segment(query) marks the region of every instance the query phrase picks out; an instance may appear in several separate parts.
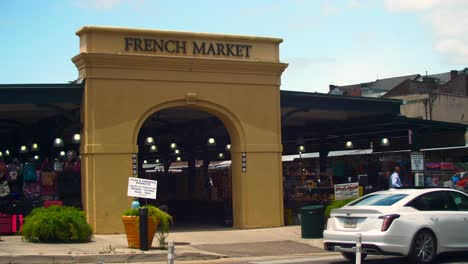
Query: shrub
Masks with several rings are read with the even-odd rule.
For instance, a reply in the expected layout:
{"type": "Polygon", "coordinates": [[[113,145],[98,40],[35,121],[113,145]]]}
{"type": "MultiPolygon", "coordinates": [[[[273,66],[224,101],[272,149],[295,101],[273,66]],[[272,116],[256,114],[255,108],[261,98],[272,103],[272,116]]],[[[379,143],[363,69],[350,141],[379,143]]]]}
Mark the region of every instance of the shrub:
{"type": "Polygon", "coordinates": [[[329,218],[332,209],[337,209],[342,207],[351,202],[355,200],[355,198],[350,198],[352,199],[340,200],[335,200],[333,201],[326,207],[324,215],[325,215],[325,218],[329,218]]]}
{"type": "Polygon", "coordinates": [[[87,223],[85,213],[81,210],[73,207],[63,206],[52,206],[48,208],[37,208],[32,211],[30,215],[26,217],[21,233],[22,236],[29,241],[34,242],[57,243],[61,242],[68,243],[89,242],[93,232],[91,226],[87,223]]]}
{"type": "MultiPolygon", "coordinates": [[[[151,205],[146,205],[142,206],[148,208],[148,216],[151,217],[156,221],[156,217],[160,219],[159,230],[164,233],[168,233],[169,231],[170,222],[172,221],[172,217],[167,213],[156,207],[151,205]]],[[[122,214],[125,216],[139,216],[139,209],[137,208],[131,208],[133,209],[128,209],[122,214]]]]}

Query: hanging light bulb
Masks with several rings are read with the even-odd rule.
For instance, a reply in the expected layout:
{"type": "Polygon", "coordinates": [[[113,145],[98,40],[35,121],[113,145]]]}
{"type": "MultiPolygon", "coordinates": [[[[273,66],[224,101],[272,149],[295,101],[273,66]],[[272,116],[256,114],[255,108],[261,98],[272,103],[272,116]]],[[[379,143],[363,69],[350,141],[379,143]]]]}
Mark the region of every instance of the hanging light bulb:
{"type": "Polygon", "coordinates": [[[229,151],[230,151],[231,147],[231,144],[227,144],[226,146],[226,150],[229,151]]]}
{"type": "Polygon", "coordinates": [[[159,158],[158,160],[157,158],[155,161],[156,164],[159,164],[160,162],[159,158]]]}
{"type": "Polygon", "coordinates": [[[143,163],[146,164],[148,163],[147,160],[144,160],[143,163]]]}
{"type": "Polygon", "coordinates": [[[180,150],[176,149],[175,151],[174,149],[174,154],[179,155],[180,154],[180,150]]]}
{"type": "Polygon", "coordinates": [[[354,147],[352,141],[347,141],[345,145],[346,148],[348,149],[352,149],[354,147]]]}
{"type": "Polygon", "coordinates": [[[152,137],[147,137],[145,141],[145,144],[148,145],[153,145],[154,143],[154,138],[152,137]]]}
{"type": "Polygon", "coordinates": [[[300,153],[304,153],[305,151],[305,146],[301,145],[299,146],[298,147],[298,152],[300,153]]]}
{"type": "Polygon", "coordinates": [[[35,155],[34,158],[34,160],[39,160],[39,156],[37,155],[35,155]]]}
{"type": "Polygon", "coordinates": [[[39,149],[39,147],[37,143],[33,143],[31,147],[31,151],[38,151],[39,149]]]}
{"type": "Polygon", "coordinates": [[[76,135],[75,133],[72,139],[72,142],[76,144],[79,143],[80,143],[81,139],[81,135],[77,133],[76,135]]]}
{"type": "Polygon", "coordinates": [[[223,159],[224,157],[224,153],[219,153],[218,155],[218,159],[223,159]]]}
{"type": "Polygon", "coordinates": [[[28,153],[28,148],[24,145],[20,147],[20,153],[24,153],[22,154],[27,153],[28,153]]]}
{"type": "Polygon", "coordinates": [[[390,144],[390,142],[388,138],[382,138],[380,145],[383,146],[389,146],[390,144]]]}
{"type": "Polygon", "coordinates": [[[0,151],[0,157],[3,157],[3,153],[4,152],[0,151]]]}
{"type": "Polygon", "coordinates": [[[175,150],[177,148],[177,144],[173,142],[173,143],[170,144],[170,148],[173,150],[175,150]]]}
{"type": "Polygon", "coordinates": [[[66,155],[65,151],[60,151],[60,155],[59,153],[60,157],[65,157],[66,155]]]}
{"type": "Polygon", "coordinates": [[[158,151],[158,149],[156,145],[151,145],[150,148],[150,152],[152,152],[153,153],[158,151]]]}
{"type": "Polygon", "coordinates": [[[10,151],[9,150],[5,150],[5,157],[10,157],[10,151]]]}
{"type": "Polygon", "coordinates": [[[207,145],[210,146],[215,146],[216,144],[216,140],[213,138],[209,138],[207,142],[207,145]]]}
{"type": "Polygon", "coordinates": [[[64,145],[63,139],[61,138],[55,138],[53,145],[55,147],[63,147],[64,145]]]}
{"type": "Polygon", "coordinates": [[[177,157],[176,159],[177,161],[181,161],[182,160],[181,157],[177,157]]]}

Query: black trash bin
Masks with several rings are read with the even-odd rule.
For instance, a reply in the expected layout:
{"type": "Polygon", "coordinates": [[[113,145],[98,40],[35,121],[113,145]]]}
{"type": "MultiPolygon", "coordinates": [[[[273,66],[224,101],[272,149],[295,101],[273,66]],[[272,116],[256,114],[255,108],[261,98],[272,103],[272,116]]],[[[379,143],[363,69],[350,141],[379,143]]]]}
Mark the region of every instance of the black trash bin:
{"type": "Polygon", "coordinates": [[[300,208],[301,224],[301,238],[323,238],[324,216],[324,205],[315,205],[313,206],[307,206],[300,208]]]}

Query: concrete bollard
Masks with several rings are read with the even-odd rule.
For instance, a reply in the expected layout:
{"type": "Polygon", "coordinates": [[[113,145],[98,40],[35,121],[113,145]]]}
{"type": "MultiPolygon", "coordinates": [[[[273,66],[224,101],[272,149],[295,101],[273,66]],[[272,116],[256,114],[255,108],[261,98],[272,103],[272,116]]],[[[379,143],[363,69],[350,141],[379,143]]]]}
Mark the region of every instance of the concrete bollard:
{"type": "Polygon", "coordinates": [[[167,264],[174,264],[175,254],[175,250],[174,243],[173,241],[169,241],[168,244],[168,251],[167,260],[167,264]]]}
{"type": "Polygon", "coordinates": [[[356,242],[356,258],[355,263],[357,264],[361,264],[362,243],[362,235],[361,233],[357,233],[356,242]]]}

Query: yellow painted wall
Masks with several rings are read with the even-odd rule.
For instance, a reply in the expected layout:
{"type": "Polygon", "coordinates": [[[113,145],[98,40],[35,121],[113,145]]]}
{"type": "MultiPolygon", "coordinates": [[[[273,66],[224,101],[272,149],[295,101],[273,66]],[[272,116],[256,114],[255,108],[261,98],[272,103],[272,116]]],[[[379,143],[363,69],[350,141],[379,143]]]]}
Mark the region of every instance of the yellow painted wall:
{"type": "Polygon", "coordinates": [[[90,223],[98,234],[123,232],[120,215],[130,204],[132,199],[126,196],[128,177],[132,175],[131,153],[138,153],[137,139],[139,130],[147,117],[162,109],[173,107],[187,107],[188,114],[192,108],[206,111],[215,115],[222,120],[231,136],[234,226],[244,228],[283,226],[283,206],[281,156],[282,152],[280,114],[280,77],[287,65],[279,62],[279,49],[280,39],[161,31],[97,27],[85,27],[78,32],[80,39],[80,53],[72,59],[79,71],[80,77],[86,80],[82,108],[82,139],[83,203],[90,223]],[[150,39],[172,39],[191,43],[195,41],[200,42],[251,46],[249,57],[229,56],[181,54],[125,51],[124,39],[129,36],[133,38],[150,39]],[[241,170],[241,152],[247,152],[247,172],[241,170]]]}

